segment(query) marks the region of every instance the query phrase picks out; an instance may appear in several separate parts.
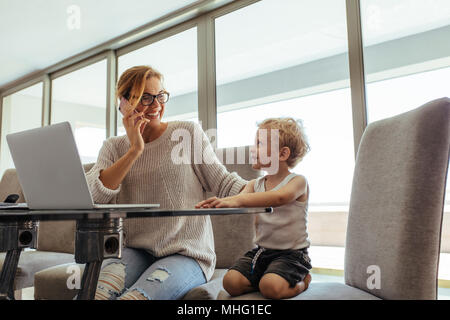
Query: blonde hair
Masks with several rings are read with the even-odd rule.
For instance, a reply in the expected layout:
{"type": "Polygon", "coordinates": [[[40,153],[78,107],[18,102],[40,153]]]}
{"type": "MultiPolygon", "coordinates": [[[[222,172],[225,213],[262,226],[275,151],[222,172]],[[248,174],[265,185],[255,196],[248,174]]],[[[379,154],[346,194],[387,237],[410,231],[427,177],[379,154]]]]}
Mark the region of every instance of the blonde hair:
{"type": "Polygon", "coordinates": [[[158,79],[162,82],[163,80],[163,75],[159,72],[151,67],[143,65],[144,66],[136,66],[128,69],[122,73],[117,84],[115,96],[116,96],[116,101],[121,97],[125,97],[133,107],[137,106],[145,90],[146,80],[152,77],[156,77],[158,79]]]}
{"type": "Polygon", "coordinates": [[[310,147],[304,132],[303,121],[289,117],[284,118],[270,118],[265,120],[258,124],[258,128],[263,129],[278,129],[279,135],[279,148],[288,147],[290,150],[290,155],[286,162],[289,168],[295,167],[304,157],[310,150],[310,147]]]}

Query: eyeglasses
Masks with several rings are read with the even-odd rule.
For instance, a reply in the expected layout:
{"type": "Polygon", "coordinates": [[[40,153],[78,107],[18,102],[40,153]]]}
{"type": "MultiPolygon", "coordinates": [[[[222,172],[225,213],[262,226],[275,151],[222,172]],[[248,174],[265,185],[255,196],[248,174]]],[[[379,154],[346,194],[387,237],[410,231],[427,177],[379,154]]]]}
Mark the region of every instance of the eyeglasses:
{"type": "Polygon", "coordinates": [[[166,103],[169,99],[169,93],[167,92],[163,92],[156,95],[152,95],[148,93],[144,93],[142,96],[140,101],[143,106],[147,106],[151,105],[154,101],[155,97],[160,103],[166,103]]]}

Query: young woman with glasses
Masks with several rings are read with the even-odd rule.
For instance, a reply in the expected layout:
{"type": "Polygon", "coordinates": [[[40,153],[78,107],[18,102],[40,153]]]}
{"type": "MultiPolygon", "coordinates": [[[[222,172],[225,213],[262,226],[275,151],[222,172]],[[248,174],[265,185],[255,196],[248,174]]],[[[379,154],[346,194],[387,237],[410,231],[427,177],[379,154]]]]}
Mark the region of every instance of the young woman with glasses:
{"type": "MultiPolygon", "coordinates": [[[[163,77],[159,72],[148,66],[137,66],[124,71],[117,84],[116,97],[122,100],[121,107],[126,135],[107,139],[100,150],[97,162],[87,174],[87,178],[95,203],[159,203],[161,208],[179,209],[194,208],[196,203],[203,200],[203,189],[215,193],[219,198],[238,194],[248,182],[234,173],[229,173],[217,159],[206,135],[197,123],[185,121],[162,121],[169,95],[163,87],[163,77]],[[191,142],[187,144],[193,148],[198,145],[203,156],[201,163],[191,161],[195,150],[183,155],[187,159],[180,164],[173,160],[172,150],[181,143],[171,135],[177,131],[189,134],[191,142]]],[[[214,272],[215,262],[214,241],[210,217],[206,215],[190,216],[125,219],[124,224],[125,247],[121,259],[108,259],[103,262],[96,293],[96,299],[180,299],[191,289],[208,281],[214,272]]]]}

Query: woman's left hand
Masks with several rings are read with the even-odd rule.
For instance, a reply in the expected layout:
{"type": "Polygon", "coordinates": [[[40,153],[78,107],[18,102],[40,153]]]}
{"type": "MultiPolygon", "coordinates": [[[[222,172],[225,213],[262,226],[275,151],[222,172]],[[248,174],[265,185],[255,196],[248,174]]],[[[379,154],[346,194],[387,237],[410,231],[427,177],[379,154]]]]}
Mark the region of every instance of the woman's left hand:
{"type": "Polygon", "coordinates": [[[240,201],[238,196],[232,196],[230,197],[222,198],[212,197],[198,203],[195,207],[196,208],[231,208],[240,207],[241,205],[240,201]]]}

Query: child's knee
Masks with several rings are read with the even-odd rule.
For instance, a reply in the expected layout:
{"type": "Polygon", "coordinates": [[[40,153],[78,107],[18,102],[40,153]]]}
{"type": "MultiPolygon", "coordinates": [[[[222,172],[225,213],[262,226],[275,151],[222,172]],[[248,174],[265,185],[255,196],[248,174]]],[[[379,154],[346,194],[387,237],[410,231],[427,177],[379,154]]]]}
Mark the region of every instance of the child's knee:
{"type": "Polygon", "coordinates": [[[229,270],[225,275],[223,279],[223,286],[226,291],[231,295],[234,296],[242,294],[244,291],[244,289],[250,285],[249,281],[239,272],[235,270],[229,270]]]}
{"type": "Polygon", "coordinates": [[[266,275],[261,278],[259,285],[259,289],[261,293],[265,298],[270,299],[281,299],[285,297],[286,290],[289,285],[286,280],[273,277],[266,275]]]}

